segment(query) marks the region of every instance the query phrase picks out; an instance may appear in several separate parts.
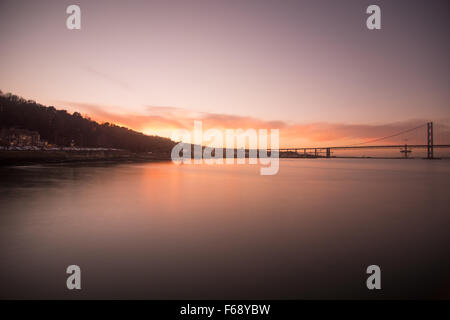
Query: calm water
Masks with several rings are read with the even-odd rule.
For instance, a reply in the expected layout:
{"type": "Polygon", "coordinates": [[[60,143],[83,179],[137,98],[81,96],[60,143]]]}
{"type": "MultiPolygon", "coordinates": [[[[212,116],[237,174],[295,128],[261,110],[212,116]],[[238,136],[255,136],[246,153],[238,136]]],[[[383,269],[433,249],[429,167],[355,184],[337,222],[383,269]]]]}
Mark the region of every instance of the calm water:
{"type": "Polygon", "coordinates": [[[450,161],[403,160],[287,159],[281,161],[279,174],[275,176],[260,176],[257,165],[224,166],[193,165],[177,166],[170,163],[35,166],[0,168],[0,298],[335,298],[367,298],[450,297],[450,161]],[[378,264],[382,271],[382,291],[375,292],[366,290],[366,266],[378,264]],[[78,264],[82,271],[82,291],[66,290],[66,266],[78,264]]]}

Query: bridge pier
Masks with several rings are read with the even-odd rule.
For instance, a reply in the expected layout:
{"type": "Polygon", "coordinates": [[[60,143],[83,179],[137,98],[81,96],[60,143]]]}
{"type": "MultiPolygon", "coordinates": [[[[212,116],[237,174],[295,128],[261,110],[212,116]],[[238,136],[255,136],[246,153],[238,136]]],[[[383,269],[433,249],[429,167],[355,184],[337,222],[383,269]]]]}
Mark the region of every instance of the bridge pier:
{"type": "Polygon", "coordinates": [[[404,158],[406,159],[408,158],[408,154],[412,152],[413,151],[409,150],[407,144],[405,144],[404,149],[400,151],[400,152],[404,154],[404,158]]]}
{"type": "Polygon", "coordinates": [[[434,157],[434,152],[433,133],[433,122],[429,122],[428,124],[427,122],[427,159],[433,159],[434,157]]]}
{"type": "Polygon", "coordinates": [[[331,158],[331,152],[330,148],[326,148],[326,156],[327,158],[331,158]]]}

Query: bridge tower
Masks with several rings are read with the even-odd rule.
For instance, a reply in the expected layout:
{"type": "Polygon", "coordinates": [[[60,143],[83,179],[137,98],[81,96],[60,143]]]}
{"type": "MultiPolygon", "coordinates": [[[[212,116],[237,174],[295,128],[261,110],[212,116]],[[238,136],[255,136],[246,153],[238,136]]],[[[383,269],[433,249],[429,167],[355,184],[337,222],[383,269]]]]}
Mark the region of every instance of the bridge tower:
{"type": "Polygon", "coordinates": [[[433,122],[428,122],[427,125],[427,159],[433,159],[434,157],[434,153],[433,134],[433,122]]]}

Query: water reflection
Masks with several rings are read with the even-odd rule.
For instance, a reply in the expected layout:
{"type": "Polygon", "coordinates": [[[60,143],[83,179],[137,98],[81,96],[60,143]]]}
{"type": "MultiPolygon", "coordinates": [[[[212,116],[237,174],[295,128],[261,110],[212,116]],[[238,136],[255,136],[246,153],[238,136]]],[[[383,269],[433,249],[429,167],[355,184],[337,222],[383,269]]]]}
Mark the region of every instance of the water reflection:
{"type": "Polygon", "coordinates": [[[281,161],[279,174],[274,176],[259,176],[259,167],[247,165],[192,165],[178,166],[168,163],[12,167],[0,169],[0,268],[1,298],[323,298],[339,298],[444,297],[450,293],[449,218],[450,163],[445,161],[402,160],[286,159],[281,161]],[[382,294],[369,293],[365,286],[365,267],[376,263],[382,267],[382,294]],[[65,268],[71,264],[81,265],[82,273],[82,290],[78,292],[67,291],[65,268]]]}

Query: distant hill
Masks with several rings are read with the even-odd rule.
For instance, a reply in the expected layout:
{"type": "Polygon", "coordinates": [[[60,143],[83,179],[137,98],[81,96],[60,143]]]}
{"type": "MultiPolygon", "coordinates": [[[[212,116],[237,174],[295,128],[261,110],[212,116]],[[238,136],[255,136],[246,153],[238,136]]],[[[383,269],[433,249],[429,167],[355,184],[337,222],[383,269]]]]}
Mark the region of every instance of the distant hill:
{"type": "Polygon", "coordinates": [[[61,146],[69,146],[73,140],[77,147],[99,147],[123,149],[135,152],[169,152],[175,144],[172,140],[156,136],[148,136],[127,128],[108,123],[100,124],[88,118],[83,117],[80,113],[76,112],[71,114],[64,110],[58,110],[51,106],[47,107],[37,103],[32,100],[26,100],[10,93],[4,94],[0,90],[0,128],[14,128],[31,130],[39,132],[41,139],[46,139],[49,143],[61,146]]]}

